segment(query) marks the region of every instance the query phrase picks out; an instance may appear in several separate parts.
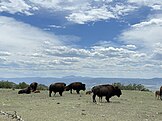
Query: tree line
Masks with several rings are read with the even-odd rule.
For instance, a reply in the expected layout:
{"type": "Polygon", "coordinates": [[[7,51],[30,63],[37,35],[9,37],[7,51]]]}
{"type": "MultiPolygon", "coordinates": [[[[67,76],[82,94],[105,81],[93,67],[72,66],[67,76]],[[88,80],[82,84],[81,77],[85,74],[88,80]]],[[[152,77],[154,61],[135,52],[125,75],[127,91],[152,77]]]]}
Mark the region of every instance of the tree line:
{"type": "MultiPolygon", "coordinates": [[[[24,82],[22,82],[18,84],[17,84],[13,82],[7,81],[2,80],[1,82],[0,80],[0,88],[14,89],[21,89],[25,88],[29,86],[30,85],[24,82]]],[[[49,88],[45,85],[41,84],[39,84],[37,88],[39,90],[46,90],[49,88]]]]}
{"type": "MultiPolygon", "coordinates": [[[[7,81],[2,80],[1,82],[0,80],[0,88],[15,89],[21,89],[25,88],[29,86],[30,85],[24,82],[22,82],[18,84],[17,84],[13,82],[7,81]]],[[[149,89],[145,88],[144,85],[140,84],[130,84],[126,85],[119,83],[114,83],[111,85],[117,86],[122,90],[132,90],[145,91],[149,91],[149,89]]],[[[43,84],[39,84],[37,88],[39,90],[47,90],[48,88],[49,87],[43,84]]]]}
{"type": "Polygon", "coordinates": [[[143,86],[145,85],[139,84],[130,84],[126,85],[119,83],[114,83],[111,85],[117,86],[122,90],[132,90],[145,91],[151,91],[143,86]]]}

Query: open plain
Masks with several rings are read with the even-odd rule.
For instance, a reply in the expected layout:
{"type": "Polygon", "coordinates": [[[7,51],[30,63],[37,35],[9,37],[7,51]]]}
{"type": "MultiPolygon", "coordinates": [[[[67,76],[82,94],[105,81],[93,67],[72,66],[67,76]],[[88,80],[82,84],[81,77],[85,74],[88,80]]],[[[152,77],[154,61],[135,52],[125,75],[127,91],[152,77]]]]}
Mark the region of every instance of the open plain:
{"type": "MultiPolygon", "coordinates": [[[[96,99],[98,103],[92,103],[92,95],[87,95],[82,90],[79,96],[75,91],[72,95],[68,92],[64,92],[62,97],[57,94],[51,97],[48,96],[48,91],[41,91],[41,93],[21,94],[22,95],[17,94],[18,90],[0,89],[0,112],[6,112],[10,114],[14,114],[15,112],[19,116],[25,121],[162,121],[162,101],[154,98],[154,92],[131,91],[122,90],[122,94],[120,98],[115,96],[110,99],[111,103],[107,103],[105,99],[100,103],[98,97],[96,99]]],[[[16,119],[6,115],[0,114],[0,121],[15,121],[16,119]]]]}

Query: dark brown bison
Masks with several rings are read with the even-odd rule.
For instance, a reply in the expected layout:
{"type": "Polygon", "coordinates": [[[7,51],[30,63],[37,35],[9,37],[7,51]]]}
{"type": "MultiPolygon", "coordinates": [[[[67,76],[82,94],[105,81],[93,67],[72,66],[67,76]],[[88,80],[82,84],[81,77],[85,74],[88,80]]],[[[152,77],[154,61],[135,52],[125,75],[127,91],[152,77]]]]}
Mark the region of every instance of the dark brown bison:
{"type": "Polygon", "coordinates": [[[31,87],[30,86],[26,88],[18,91],[18,94],[30,94],[31,92],[31,87]]]}
{"type": "Polygon", "coordinates": [[[162,85],[160,88],[160,98],[162,101],[162,85]]]}
{"type": "Polygon", "coordinates": [[[64,83],[53,83],[55,84],[51,84],[49,87],[49,97],[51,97],[52,90],[53,91],[55,96],[56,92],[59,92],[60,96],[62,96],[62,94],[65,89],[66,84],[64,83]]]}
{"type": "Polygon", "coordinates": [[[160,97],[160,91],[156,91],[155,94],[155,99],[159,99],[160,97]]]}
{"type": "Polygon", "coordinates": [[[34,82],[30,84],[30,85],[32,92],[36,91],[38,84],[37,82],[34,82]]]}
{"type": "Polygon", "coordinates": [[[121,90],[117,87],[115,87],[112,85],[106,84],[108,85],[101,85],[95,86],[92,88],[93,98],[93,102],[96,102],[95,98],[96,96],[97,95],[102,102],[102,97],[105,96],[106,96],[106,98],[107,102],[111,102],[109,100],[111,97],[116,95],[116,96],[120,97],[121,93],[122,94],[121,90]]]}
{"type": "Polygon", "coordinates": [[[70,90],[71,95],[72,94],[72,90],[76,90],[77,94],[81,94],[78,92],[81,90],[85,91],[86,89],[85,84],[84,84],[80,82],[74,82],[72,83],[67,86],[66,86],[65,90],[68,91],[70,90]]]}

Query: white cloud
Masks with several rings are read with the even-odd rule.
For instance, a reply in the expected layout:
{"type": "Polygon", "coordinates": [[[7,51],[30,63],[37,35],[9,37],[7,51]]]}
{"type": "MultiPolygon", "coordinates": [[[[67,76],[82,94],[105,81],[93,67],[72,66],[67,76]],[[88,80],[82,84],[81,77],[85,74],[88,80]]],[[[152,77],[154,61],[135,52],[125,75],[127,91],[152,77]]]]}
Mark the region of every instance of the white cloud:
{"type": "Polygon", "coordinates": [[[129,4],[130,3],[136,4],[142,6],[146,6],[150,7],[155,10],[160,10],[158,9],[162,7],[162,1],[160,0],[128,0],[129,4]]]}
{"type": "Polygon", "coordinates": [[[33,7],[28,4],[23,0],[1,0],[0,3],[0,12],[4,12],[2,11],[8,12],[12,14],[18,13],[22,13],[27,15],[31,15],[33,14],[29,11],[32,10],[37,10],[37,7],[33,7]]]}
{"type": "Polygon", "coordinates": [[[75,12],[66,17],[68,19],[66,20],[72,21],[76,23],[83,24],[87,22],[93,21],[106,20],[112,18],[116,18],[111,11],[107,10],[108,9],[104,6],[100,8],[93,8],[92,10],[92,8],[88,10],[85,11],[75,12]]]}
{"type": "Polygon", "coordinates": [[[143,48],[144,51],[146,51],[146,48],[148,52],[153,51],[155,49],[155,45],[158,43],[162,43],[161,35],[162,27],[162,20],[159,16],[158,18],[151,18],[147,21],[139,23],[132,25],[133,26],[129,29],[124,31],[119,38],[124,42],[128,44],[132,44],[136,46],[137,46],[138,50],[139,49],[143,48]]]}
{"type": "Polygon", "coordinates": [[[51,35],[37,28],[31,26],[31,25],[16,21],[15,19],[7,17],[2,17],[1,15],[0,20],[1,25],[0,28],[0,50],[7,51],[10,53],[17,52],[21,52],[19,53],[26,52],[30,52],[32,53],[38,50],[43,46],[43,42],[47,40],[51,41],[56,45],[60,45],[61,43],[55,35],[51,35]]]}
{"type": "Polygon", "coordinates": [[[49,25],[50,28],[54,28],[61,29],[65,29],[67,27],[63,26],[56,25],[52,24],[54,25],[49,25]]]}
{"type": "Polygon", "coordinates": [[[139,28],[149,26],[155,25],[160,26],[162,26],[162,18],[156,18],[154,19],[154,18],[148,21],[142,22],[134,25],[131,27],[139,28]]]}
{"type": "Polygon", "coordinates": [[[11,53],[3,51],[0,51],[0,56],[10,56],[11,54],[11,53]]]}
{"type": "Polygon", "coordinates": [[[90,56],[91,52],[90,54],[90,51],[84,49],[80,49],[74,48],[63,46],[52,46],[52,47],[45,50],[45,53],[52,56],[68,57],[86,57],[90,56]]]}
{"type": "Polygon", "coordinates": [[[49,0],[51,1],[47,0],[49,1],[45,0],[29,0],[29,1],[37,6],[40,6],[44,8],[48,9],[52,11],[76,11],[80,9],[85,9],[89,4],[88,0],[81,0],[83,1],[77,0],[61,0],[63,1],[57,0],[49,0]]]}
{"type": "Polygon", "coordinates": [[[25,23],[17,21],[15,19],[8,17],[2,17],[1,15],[0,20],[0,25],[1,23],[0,30],[0,61],[4,63],[0,64],[1,69],[8,69],[11,71],[16,70],[20,72],[25,69],[27,74],[29,72],[26,70],[39,70],[41,67],[46,68],[44,67],[48,65],[44,62],[48,60],[48,56],[47,59],[43,52],[49,45],[47,45],[47,42],[49,42],[53,45],[58,46],[64,45],[63,44],[56,35],[52,34],[49,34],[37,28],[25,23]]]}
{"type": "MultiPolygon", "coordinates": [[[[108,20],[113,18],[117,19],[122,16],[126,15],[130,12],[137,8],[138,7],[136,7],[132,5],[123,4],[120,2],[115,3],[111,0],[96,1],[92,0],[81,0],[83,1],[77,0],[61,0],[63,1],[57,0],[32,0],[25,1],[23,0],[11,0],[5,1],[7,0],[2,0],[2,2],[0,2],[0,12],[4,12],[2,11],[8,12],[13,14],[18,13],[22,13],[27,15],[31,15],[35,13],[34,12],[39,10],[41,8],[46,9],[50,14],[54,14],[57,12],[64,13],[61,15],[64,15],[67,20],[75,23],[82,24],[93,21],[108,20]]],[[[57,27],[59,26],[54,26],[57,27]]]]}
{"type": "Polygon", "coordinates": [[[124,45],[123,48],[132,49],[133,50],[138,48],[134,45],[124,45]]]}
{"type": "Polygon", "coordinates": [[[138,8],[139,7],[131,5],[127,4],[129,5],[125,4],[119,3],[121,4],[117,4],[114,6],[110,6],[110,9],[117,18],[121,18],[119,17],[124,16],[128,14],[138,8]]]}

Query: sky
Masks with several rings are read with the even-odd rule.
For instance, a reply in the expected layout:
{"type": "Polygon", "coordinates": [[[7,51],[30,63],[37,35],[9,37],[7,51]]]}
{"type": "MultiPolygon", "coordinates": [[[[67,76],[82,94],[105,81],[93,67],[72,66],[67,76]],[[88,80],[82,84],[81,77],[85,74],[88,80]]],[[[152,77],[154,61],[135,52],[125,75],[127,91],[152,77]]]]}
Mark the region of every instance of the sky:
{"type": "Polygon", "coordinates": [[[121,78],[153,78],[157,77],[162,78],[162,0],[0,0],[0,77],[62,77],[72,75],[79,76],[98,77],[121,78]]]}

